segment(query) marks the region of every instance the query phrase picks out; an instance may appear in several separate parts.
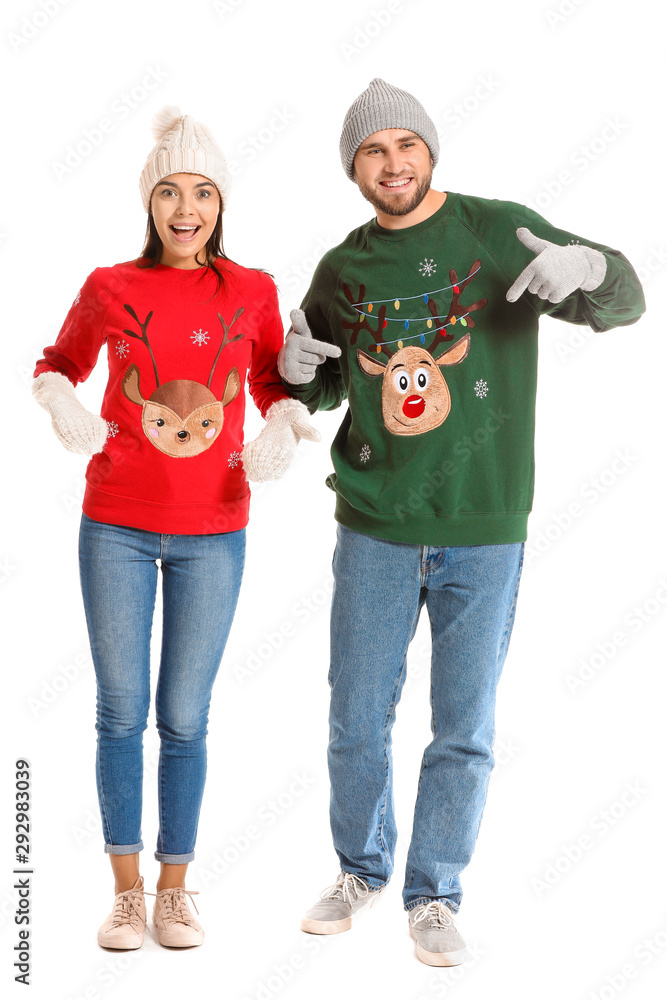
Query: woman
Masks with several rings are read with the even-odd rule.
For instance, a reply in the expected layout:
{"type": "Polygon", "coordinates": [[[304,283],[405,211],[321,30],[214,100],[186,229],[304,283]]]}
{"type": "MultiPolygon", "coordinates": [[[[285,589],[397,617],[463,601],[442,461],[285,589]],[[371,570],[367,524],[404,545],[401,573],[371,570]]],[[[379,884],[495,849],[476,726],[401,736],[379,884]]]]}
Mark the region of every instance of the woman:
{"type": "Polygon", "coordinates": [[[211,691],[230,629],[240,587],[250,493],[246,479],[277,479],[293,456],[299,437],[319,438],[307,421],[307,408],[285,394],[275,363],[283,338],[275,285],[265,272],[243,268],[223,255],[221,215],[226,205],[230,179],[223,154],[205,127],[169,106],[155,117],[155,143],[141,174],[140,187],[148,221],[145,246],[139,259],[92,271],[76,298],[54,345],[46,349],[35,370],[34,397],[52,416],[54,431],[68,450],[93,455],[87,469],[80,538],[81,583],[97,683],[97,785],[105,844],[115,878],[115,907],[98,932],[99,945],[120,949],[141,947],[146,919],[143,880],[138,870],[141,841],[142,742],[149,706],[149,650],[159,559],[163,577],[163,635],[156,699],[157,726],[161,740],[158,779],[159,825],[155,858],[162,862],[153,915],[161,945],[184,947],[203,943],[203,931],[189,909],[184,877],[194,849],[206,768],[206,728],[211,691]],[[99,417],[88,412],[77,401],[73,386],[89,376],[105,343],[110,373],[99,417]],[[268,422],[256,442],[242,448],[246,374],[252,398],[268,422]]]}

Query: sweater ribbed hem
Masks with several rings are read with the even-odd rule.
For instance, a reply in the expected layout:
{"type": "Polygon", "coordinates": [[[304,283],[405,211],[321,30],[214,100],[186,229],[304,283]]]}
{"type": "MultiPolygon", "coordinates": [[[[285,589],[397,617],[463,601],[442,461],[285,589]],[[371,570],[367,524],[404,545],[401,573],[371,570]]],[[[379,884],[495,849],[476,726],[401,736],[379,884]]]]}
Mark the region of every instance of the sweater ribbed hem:
{"type": "Polygon", "coordinates": [[[347,527],[358,532],[400,543],[437,546],[464,546],[494,544],[510,544],[526,541],[529,511],[522,511],[462,514],[450,517],[434,515],[426,516],[415,514],[403,516],[394,514],[386,515],[374,512],[363,512],[349,505],[342,495],[336,494],[335,520],[347,527]]]}
{"type": "Polygon", "coordinates": [[[239,530],[248,526],[250,493],[233,501],[202,504],[163,505],[108,493],[87,483],[82,506],[83,512],[94,521],[165,534],[189,534],[196,535],[224,533],[239,530]]]}

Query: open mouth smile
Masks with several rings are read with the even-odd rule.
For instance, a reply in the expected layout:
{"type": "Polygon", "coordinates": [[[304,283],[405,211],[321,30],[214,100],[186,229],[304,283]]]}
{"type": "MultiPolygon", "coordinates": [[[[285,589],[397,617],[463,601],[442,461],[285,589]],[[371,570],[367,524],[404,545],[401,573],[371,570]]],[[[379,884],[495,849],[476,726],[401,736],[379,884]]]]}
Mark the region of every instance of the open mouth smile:
{"type": "Polygon", "coordinates": [[[170,229],[178,242],[185,243],[192,241],[202,227],[198,225],[170,225],[170,229]]]}

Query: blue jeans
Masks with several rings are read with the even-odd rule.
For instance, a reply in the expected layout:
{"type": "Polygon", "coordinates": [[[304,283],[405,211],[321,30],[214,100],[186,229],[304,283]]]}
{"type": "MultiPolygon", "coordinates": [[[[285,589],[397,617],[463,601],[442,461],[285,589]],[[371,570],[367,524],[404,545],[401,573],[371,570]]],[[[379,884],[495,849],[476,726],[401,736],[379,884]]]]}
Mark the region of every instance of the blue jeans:
{"type": "Polygon", "coordinates": [[[161,560],[163,605],[161,658],[156,693],[156,721],[161,740],[158,776],[159,829],[155,859],[177,865],[192,861],[206,772],[206,735],[211,689],[222,657],[236,607],[245,558],[245,530],[209,535],[168,535],[93,521],[83,514],[79,547],[81,584],[97,684],[97,785],[106,854],[132,854],[142,850],[141,827],[143,765],[143,732],[147,726],[150,697],[150,641],[158,575],[157,559],[161,560]]]}
{"type": "Polygon", "coordinates": [[[334,576],[331,628],[329,775],[331,783],[331,823],[334,845],[343,870],[359,875],[375,888],[381,888],[392,875],[396,838],[392,781],[391,731],[405,676],[407,651],[425,602],[432,631],[431,698],[433,739],[423,755],[403,892],[405,910],[437,898],[447,901],[456,913],[462,896],[459,874],[472,858],[493,766],[494,716],[496,690],[512,630],[523,557],[524,544],[439,547],[400,544],[361,534],[339,524],[333,564],[334,576]]]}

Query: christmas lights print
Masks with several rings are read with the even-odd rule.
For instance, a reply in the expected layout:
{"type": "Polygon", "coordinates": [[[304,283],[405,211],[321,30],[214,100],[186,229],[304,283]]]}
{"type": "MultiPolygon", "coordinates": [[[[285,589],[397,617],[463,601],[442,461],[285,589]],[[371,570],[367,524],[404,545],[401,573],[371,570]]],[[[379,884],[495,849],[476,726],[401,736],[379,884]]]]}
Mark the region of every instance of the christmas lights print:
{"type": "Polygon", "coordinates": [[[486,306],[487,299],[483,298],[464,306],[460,301],[461,294],[482,268],[479,258],[471,266],[465,279],[460,281],[454,268],[449,271],[450,284],[436,289],[410,296],[396,296],[384,299],[365,299],[365,285],[360,284],[359,293],[356,297],[348,285],[343,284],[343,291],[357,317],[354,322],[343,321],[342,326],[351,331],[351,344],[355,344],[362,330],[368,331],[376,342],[367,349],[391,357],[393,348],[399,350],[410,341],[425,345],[428,337],[434,336],[427,348],[430,352],[439,340],[454,340],[454,335],[450,328],[458,324],[467,329],[473,329],[476,323],[470,314],[486,306]],[[445,304],[449,292],[449,305],[445,304]]]}

